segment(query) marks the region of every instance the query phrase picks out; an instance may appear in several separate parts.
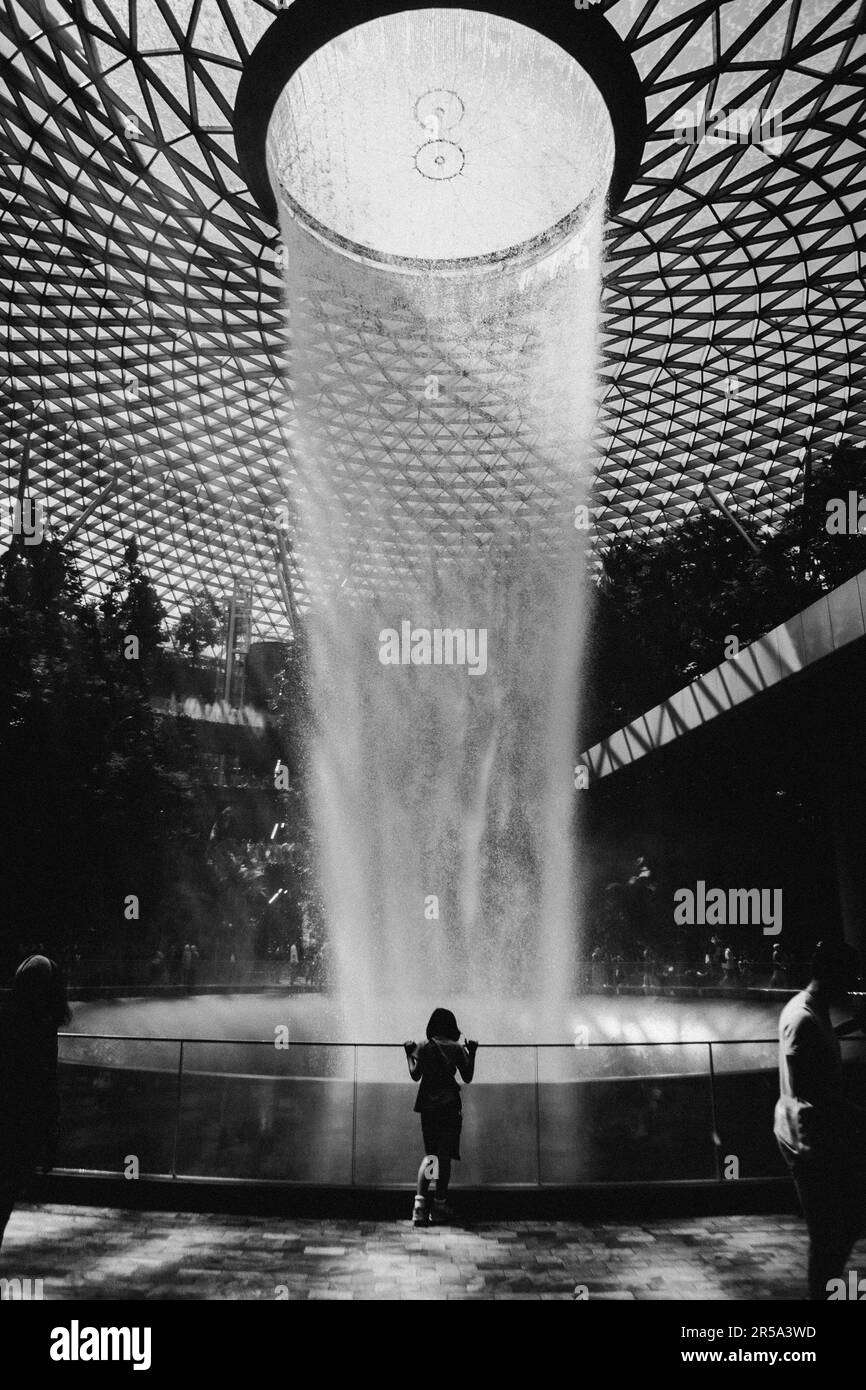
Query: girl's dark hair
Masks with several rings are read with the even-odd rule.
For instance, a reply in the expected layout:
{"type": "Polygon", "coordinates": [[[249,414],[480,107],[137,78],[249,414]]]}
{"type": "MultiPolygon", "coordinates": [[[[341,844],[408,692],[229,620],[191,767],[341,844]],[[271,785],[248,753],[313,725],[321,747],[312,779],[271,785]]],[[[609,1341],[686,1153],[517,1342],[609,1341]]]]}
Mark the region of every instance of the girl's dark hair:
{"type": "Polygon", "coordinates": [[[454,1014],[449,1010],[442,1008],[436,1008],[433,1012],[428,1023],[426,1033],[428,1040],[437,1037],[458,1041],[460,1033],[454,1014]]]}

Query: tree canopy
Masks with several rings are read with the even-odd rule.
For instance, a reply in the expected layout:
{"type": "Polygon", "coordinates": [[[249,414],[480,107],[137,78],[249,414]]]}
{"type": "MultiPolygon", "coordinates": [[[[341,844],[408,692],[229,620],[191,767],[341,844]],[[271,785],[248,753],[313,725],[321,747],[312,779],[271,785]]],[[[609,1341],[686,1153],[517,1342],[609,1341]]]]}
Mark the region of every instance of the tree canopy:
{"type": "Polygon", "coordinates": [[[738,514],[738,522],[757,547],[756,553],[726,516],[709,502],[691,517],[657,535],[618,538],[603,553],[588,649],[588,688],[584,741],[590,742],[623,725],[731,655],[729,638],[745,646],[866,567],[866,533],[837,533],[827,527],[834,501],[849,501],[849,493],[863,496],[866,515],[866,450],[842,444],[808,470],[800,498],[788,508],[778,529],[771,532],[738,514]]]}

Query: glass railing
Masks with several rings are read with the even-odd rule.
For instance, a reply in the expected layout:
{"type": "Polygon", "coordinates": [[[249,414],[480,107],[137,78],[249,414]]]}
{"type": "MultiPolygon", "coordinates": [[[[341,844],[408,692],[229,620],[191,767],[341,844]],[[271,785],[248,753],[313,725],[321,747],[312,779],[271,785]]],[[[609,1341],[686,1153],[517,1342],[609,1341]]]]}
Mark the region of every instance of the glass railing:
{"type": "MultiPolygon", "coordinates": [[[[401,1045],[249,1042],[63,1034],[60,1038],[62,1131],[56,1166],[63,1170],[169,1177],[367,1187],[411,1184],[423,1152],[413,1087],[401,1045]]],[[[767,1039],[720,1041],[484,1046],[477,1055],[476,1079],[464,1095],[463,1160],[456,1174],[461,1185],[538,1187],[620,1182],[720,1181],[781,1176],[785,1171],[771,1132],[777,1089],[777,1043],[767,1039]]],[[[851,1087],[866,1096],[866,1042],[847,1038],[843,1044],[851,1087]]]]}

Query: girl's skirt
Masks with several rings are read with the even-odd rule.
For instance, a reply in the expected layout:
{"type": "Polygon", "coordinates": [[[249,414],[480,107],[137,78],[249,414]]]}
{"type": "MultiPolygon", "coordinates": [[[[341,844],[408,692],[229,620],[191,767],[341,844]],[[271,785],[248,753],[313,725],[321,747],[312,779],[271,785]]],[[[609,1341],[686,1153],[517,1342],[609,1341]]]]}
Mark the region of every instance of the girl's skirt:
{"type": "Polygon", "coordinates": [[[432,1154],[457,1160],[461,1159],[459,1148],[462,1123],[462,1114],[459,1106],[449,1104],[432,1107],[421,1112],[422,1135],[426,1154],[432,1154]]]}

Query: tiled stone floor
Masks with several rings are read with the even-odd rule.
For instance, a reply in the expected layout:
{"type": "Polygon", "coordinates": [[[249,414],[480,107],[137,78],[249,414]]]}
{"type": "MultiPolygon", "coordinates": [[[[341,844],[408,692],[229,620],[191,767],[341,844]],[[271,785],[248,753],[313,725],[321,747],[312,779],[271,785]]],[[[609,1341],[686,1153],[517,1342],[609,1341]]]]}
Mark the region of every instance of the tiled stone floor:
{"type": "MultiPolygon", "coordinates": [[[[576,1285],[585,1285],[589,1300],[676,1300],[803,1299],[806,1232],[797,1217],[729,1216],[635,1224],[516,1221],[455,1226],[417,1232],[406,1222],[260,1218],[122,1210],[67,1205],[22,1206],[13,1213],[0,1257],[0,1278],[42,1278],[44,1299],[276,1299],[573,1299],[576,1285]]],[[[866,1241],[856,1249],[851,1265],[866,1273],[866,1241]]]]}

